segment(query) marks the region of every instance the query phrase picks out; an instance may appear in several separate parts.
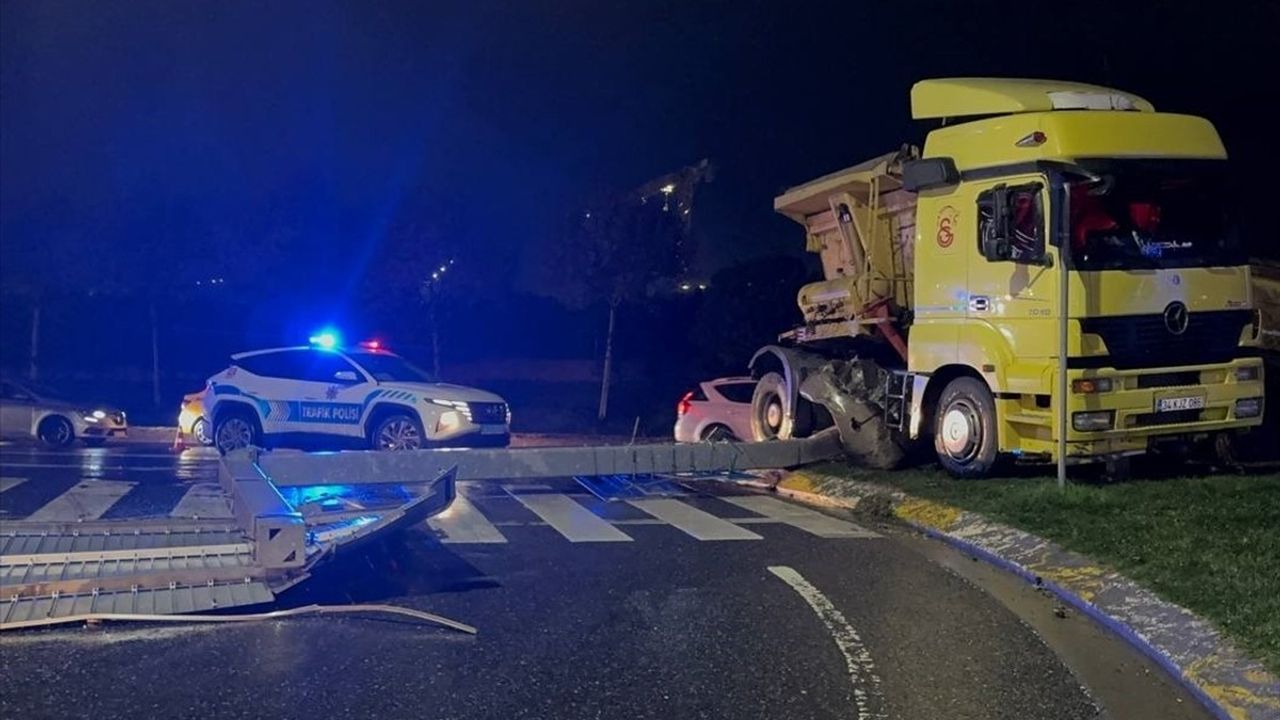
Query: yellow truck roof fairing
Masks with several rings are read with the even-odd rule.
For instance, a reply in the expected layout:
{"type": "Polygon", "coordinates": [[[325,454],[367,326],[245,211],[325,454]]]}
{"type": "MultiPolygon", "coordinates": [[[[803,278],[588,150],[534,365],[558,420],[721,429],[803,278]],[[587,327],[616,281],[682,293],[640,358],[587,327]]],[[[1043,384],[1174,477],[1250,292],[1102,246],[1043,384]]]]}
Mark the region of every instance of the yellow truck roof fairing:
{"type": "Polygon", "coordinates": [[[1102,111],[1025,113],[982,119],[933,130],[927,137],[923,157],[951,157],[960,171],[1032,161],[1111,157],[1116,158],[1179,158],[1226,159],[1226,151],[1213,125],[1203,118],[1179,114],[1102,111]]]}
{"type": "Polygon", "coordinates": [[[1074,82],[1015,78],[945,78],[920,81],[911,88],[912,117],[916,119],[968,117],[982,115],[998,115],[1059,110],[1108,110],[1154,112],[1154,106],[1143,98],[1134,94],[1106,87],[1074,82]]]}

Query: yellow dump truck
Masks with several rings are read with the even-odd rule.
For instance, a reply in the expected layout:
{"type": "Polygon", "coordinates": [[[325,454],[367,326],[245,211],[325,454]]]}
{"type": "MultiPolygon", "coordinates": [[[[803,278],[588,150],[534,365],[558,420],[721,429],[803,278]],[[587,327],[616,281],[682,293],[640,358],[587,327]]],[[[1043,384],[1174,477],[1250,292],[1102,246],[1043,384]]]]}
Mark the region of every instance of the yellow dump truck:
{"type": "Polygon", "coordinates": [[[985,476],[1004,458],[1049,462],[1064,448],[1068,462],[1120,461],[1157,445],[1241,431],[1260,424],[1264,407],[1259,314],[1254,305],[1249,265],[1231,223],[1224,147],[1211,122],[1194,116],[1156,112],[1150,102],[1128,92],[1078,83],[1014,79],[959,78],[921,81],[910,91],[913,118],[941,120],[920,150],[910,146],[790,189],[775,200],[775,209],[803,226],[808,250],[821,256],[824,279],[798,291],[804,323],[756,353],[749,364],[757,381],[751,422],[756,440],[806,436],[834,423],[850,455],[872,466],[890,467],[900,462],[912,440],[930,440],[942,465],[955,476],[985,476]],[[1062,402],[1070,427],[1057,426],[1062,402]]]}

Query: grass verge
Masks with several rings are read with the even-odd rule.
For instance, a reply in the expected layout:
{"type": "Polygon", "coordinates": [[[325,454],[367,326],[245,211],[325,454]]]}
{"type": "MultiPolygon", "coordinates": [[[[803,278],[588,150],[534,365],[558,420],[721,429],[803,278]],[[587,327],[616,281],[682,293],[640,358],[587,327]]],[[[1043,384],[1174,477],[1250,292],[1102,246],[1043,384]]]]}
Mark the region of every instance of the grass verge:
{"type": "Polygon", "coordinates": [[[1220,475],[1164,478],[1103,485],[1070,485],[1061,493],[1050,478],[1016,478],[956,481],[935,468],[873,474],[833,465],[826,471],[895,486],[913,495],[954,505],[1039,535],[1109,565],[1164,597],[1214,622],[1230,638],[1274,672],[1280,673],[1280,473],[1250,476],[1220,475]]]}

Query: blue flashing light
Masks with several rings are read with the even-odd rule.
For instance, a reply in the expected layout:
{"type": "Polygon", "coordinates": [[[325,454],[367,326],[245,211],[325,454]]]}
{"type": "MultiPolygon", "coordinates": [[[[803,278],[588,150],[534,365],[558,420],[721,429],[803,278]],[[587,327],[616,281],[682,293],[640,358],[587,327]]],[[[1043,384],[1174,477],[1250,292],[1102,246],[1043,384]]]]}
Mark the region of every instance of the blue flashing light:
{"type": "Polygon", "coordinates": [[[325,329],[311,336],[309,339],[310,344],[325,349],[333,349],[339,346],[340,342],[340,336],[335,330],[325,329]]]}

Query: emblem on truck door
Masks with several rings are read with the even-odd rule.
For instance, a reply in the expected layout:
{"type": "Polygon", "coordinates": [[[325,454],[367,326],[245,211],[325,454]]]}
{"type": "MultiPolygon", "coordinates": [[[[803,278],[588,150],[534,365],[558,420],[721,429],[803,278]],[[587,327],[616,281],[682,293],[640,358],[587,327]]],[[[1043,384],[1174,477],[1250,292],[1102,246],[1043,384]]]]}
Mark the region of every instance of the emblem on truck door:
{"type": "Polygon", "coordinates": [[[1167,305],[1163,315],[1166,327],[1171,334],[1176,335],[1180,335],[1186,331],[1189,323],[1189,314],[1186,306],[1181,302],[1176,301],[1167,305]]]}
{"type": "Polygon", "coordinates": [[[939,247],[945,249],[950,247],[954,241],[954,230],[957,213],[954,207],[948,205],[939,210],[937,218],[937,229],[936,242],[939,247]]]}

